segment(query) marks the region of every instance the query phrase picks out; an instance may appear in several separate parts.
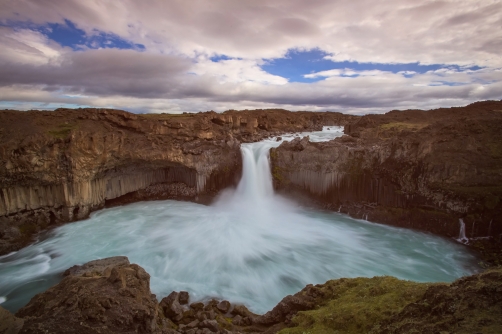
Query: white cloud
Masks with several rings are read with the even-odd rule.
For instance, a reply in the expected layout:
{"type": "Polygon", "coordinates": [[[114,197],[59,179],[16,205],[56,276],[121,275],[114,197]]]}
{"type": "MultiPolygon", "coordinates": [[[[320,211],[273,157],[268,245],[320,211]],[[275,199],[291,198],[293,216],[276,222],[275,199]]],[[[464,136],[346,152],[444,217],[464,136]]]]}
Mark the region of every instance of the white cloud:
{"type": "Polygon", "coordinates": [[[111,106],[133,110],[173,111],[222,110],[227,108],[278,107],[315,110],[324,109],[358,112],[376,112],[396,108],[422,108],[465,104],[478,99],[502,98],[502,58],[499,53],[502,48],[502,2],[498,0],[420,0],[346,0],[276,1],[254,0],[187,1],[171,0],[134,1],[22,0],[5,0],[0,7],[0,22],[27,21],[37,24],[73,22],[91,36],[99,31],[117,35],[132,42],[145,45],[147,51],[123,50],[83,50],[77,52],[54,43],[41,33],[26,29],[15,30],[0,27],[0,99],[5,105],[14,101],[111,106]],[[460,70],[448,68],[421,74],[411,71],[396,73],[381,71],[359,71],[352,69],[339,69],[307,74],[306,78],[322,80],[315,83],[290,83],[285,78],[267,73],[260,66],[264,59],[284,56],[289,49],[305,50],[318,48],[332,54],[325,57],[332,60],[383,63],[453,64],[461,66],[460,70]],[[213,62],[208,57],[227,54],[231,59],[213,62]],[[481,66],[482,70],[468,70],[473,65],[481,66]]]}
{"type": "Polygon", "coordinates": [[[0,27],[0,45],[2,46],[0,49],[0,59],[10,62],[21,64],[29,64],[38,65],[47,64],[56,61],[61,54],[62,48],[56,43],[51,41],[44,35],[35,31],[27,29],[14,30],[4,27],[0,27]]]}
{"type": "Polygon", "coordinates": [[[259,62],[252,60],[231,59],[214,62],[209,59],[199,59],[199,61],[192,67],[191,72],[201,76],[211,76],[216,78],[219,83],[236,83],[249,82],[258,83],[266,85],[270,84],[281,85],[287,84],[288,80],[282,77],[270,74],[261,69],[259,62]]]}

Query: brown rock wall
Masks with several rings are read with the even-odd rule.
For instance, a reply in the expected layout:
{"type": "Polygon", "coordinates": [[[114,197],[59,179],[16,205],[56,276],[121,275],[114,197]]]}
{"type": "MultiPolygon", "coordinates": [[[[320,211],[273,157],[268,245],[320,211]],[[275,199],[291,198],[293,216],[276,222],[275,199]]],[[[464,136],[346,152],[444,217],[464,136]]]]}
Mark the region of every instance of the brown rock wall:
{"type": "Polygon", "coordinates": [[[502,232],[502,115],[502,102],[488,102],[472,104],[466,107],[425,111],[393,111],[383,115],[367,115],[345,126],[347,135],[327,143],[312,143],[298,139],[271,151],[272,168],[276,188],[286,193],[299,192],[308,194],[325,207],[347,213],[359,218],[405,227],[419,229],[451,237],[458,237],[460,228],[459,218],[465,220],[468,239],[491,236],[498,240],[502,232]]]}

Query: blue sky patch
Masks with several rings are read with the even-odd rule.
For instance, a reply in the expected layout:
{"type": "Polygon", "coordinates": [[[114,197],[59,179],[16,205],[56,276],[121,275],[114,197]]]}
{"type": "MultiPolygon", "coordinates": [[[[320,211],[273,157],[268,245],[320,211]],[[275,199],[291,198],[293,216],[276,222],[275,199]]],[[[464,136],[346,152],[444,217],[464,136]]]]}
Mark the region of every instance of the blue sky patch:
{"type": "MultiPolygon", "coordinates": [[[[324,57],[331,55],[319,49],[318,49],[306,51],[291,50],[282,58],[267,60],[265,65],[260,66],[263,70],[271,74],[280,76],[286,78],[291,82],[300,82],[309,83],[324,80],[326,77],[305,78],[304,75],[336,69],[351,69],[355,71],[365,71],[376,70],[390,72],[394,73],[410,71],[410,72],[423,73],[436,70],[443,68],[453,69],[458,71],[463,70],[478,70],[482,68],[478,66],[463,68],[457,65],[445,65],[441,64],[423,65],[418,63],[401,63],[397,64],[383,63],[363,63],[347,61],[341,62],[334,62],[324,57]]],[[[411,78],[412,74],[404,74],[406,76],[411,78]]],[[[359,75],[344,75],[354,77],[359,75]]]]}
{"type": "Polygon", "coordinates": [[[335,68],[333,61],[323,58],[328,55],[330,55],[319,49],[314,49],[307,51],[290,50],[283,59],[282,58],[267,60],[265,65],[260,66],[263,70],[271,74],[280,76],[286,78],[291,82],[314,82],[324,79],[322,78],[316,78],[312,79],[303,77],[304,75],[317,72],[329,70],[335,68]]]}
{"type": "Polygon", "coordinates": [[[225,55],[215,55],[217,56],[213,56],[209,58],[212,62],[217,62],[227,60],[234,59],[225,55]]]}
{"type": "Polygon", "coordinates": [[[58,23],[50,23],[43,25],[38,25],[28,22],[11,22],[1,25],[17,29],[29,29],[40,32],[45,35],[50,39],[56,42],[62,46],[69,47],[76,51],[84,48],[96,49],[103,48],[134,49],[140,51],[146,50],[145,49],[144,45],[130,42],[116,35],[103,32],[95,29],[91,35],[87,35],[85,31],[76,27],[74,23],[66,19],[64,24],[58,23]]]}

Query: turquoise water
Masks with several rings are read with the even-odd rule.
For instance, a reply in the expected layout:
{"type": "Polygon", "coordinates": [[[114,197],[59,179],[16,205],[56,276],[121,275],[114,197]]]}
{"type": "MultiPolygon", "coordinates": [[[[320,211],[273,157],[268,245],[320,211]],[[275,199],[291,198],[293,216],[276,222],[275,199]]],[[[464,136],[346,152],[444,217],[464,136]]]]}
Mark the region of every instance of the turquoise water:
{"type": "Polygon", "coordinates": [[[42,240],[17,252],[0,258],[0,300],[5,308],[14,311],[24,305],[37,293],[45,290],[59,281],[63,271],[74,265],[101,258],[120,255],[128,256],[131,262],[139,264],[151,275],[151,288],[159,300],[174,290],[189,290],[192,301],[216,298],[244,304],[257,314],[268,311],[287,295],[295,293],[308,284],[323,283],[327,280],[343,277],[390,275],[409,280],[425,282],[452,281],[461,276],[476,272],[475,257],[462,245],[450,240],[410,230],[395,228],[354,219],[338,213],[308,210],[273,193],[268,162],[268,148],[279,144],[271,140],[263,142],[243,145],[243,176],[237,189],[224,191],[212,206],[176,201],[160,201],[142,202],[95,212],[86,220],[62,226],[45,235],[42,240]]]}

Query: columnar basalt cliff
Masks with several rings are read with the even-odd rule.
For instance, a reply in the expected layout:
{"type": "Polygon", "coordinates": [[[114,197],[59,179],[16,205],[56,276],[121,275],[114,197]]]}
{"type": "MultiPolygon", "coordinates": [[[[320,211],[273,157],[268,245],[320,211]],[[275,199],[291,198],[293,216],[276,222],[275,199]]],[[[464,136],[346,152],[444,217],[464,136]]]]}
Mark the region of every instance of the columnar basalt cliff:
{"type": "Polygon", "coordinates": [[[350,214],[358,218],[428,231],[438,234],[458,238],[463,222],[467,238],[494,236],[498,241],[502,231],[502,102],[477,102],[466,107],[423,111],[418,110],[392,111],[383,115],[366,115],[345,126],[345,136],[326,143],[312,143],[305,139],[298,138],[271,151],[271,157],[276,189],[290,193],[295,190],[313,196],[326,207],[350,214]]]}
{"type": "Polygon", "coordinates": [[[289,112],[284,110],[229,111],[222,114],[212,112],[176,115],[165,114],[137,115],[118,110],[100,109],[61,109],[53,112],[31,111],[27,112],[11,111],[0,111],[0,255],[18,249],[31,241],[35,233],[50,226],[85,218],[94,210],[111,205],[147,199],[163,199],[170,198],[192,200],[203,202],[222,189],[236,183],[240,176],[241,167],[240,142],[256,141],[273,134],[320,129],[325,124],[345,124],[353,117],[336,113],[289,112]]]}

